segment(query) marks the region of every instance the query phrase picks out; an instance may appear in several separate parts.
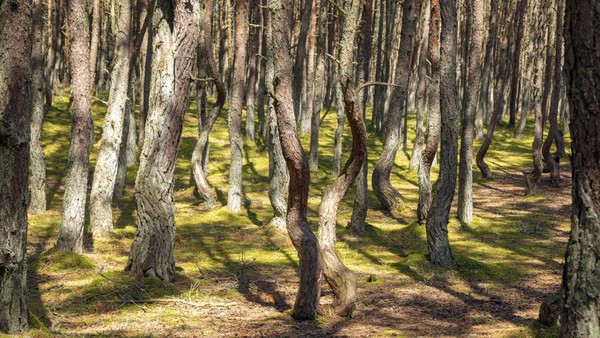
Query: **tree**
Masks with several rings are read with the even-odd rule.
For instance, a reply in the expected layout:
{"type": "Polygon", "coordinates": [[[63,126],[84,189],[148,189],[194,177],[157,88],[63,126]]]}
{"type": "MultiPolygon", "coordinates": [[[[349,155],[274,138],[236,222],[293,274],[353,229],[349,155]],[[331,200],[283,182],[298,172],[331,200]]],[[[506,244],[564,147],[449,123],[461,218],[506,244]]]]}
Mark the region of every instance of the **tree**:
{"type": "Polygon", "coordinates": [[[44,154],[41,142],[42,134],[42,126],[46,108],[45,97],[46,93],[45,66],[44,41],[44,23],[43,16],[44,6],[41,0],[36,0],[33,4],[34,6],[32,20],[33,24],[32,65],[32,100],[31,129],[30,158],[31,168],[30,187],[31,185],[29,211],[33,214],[38,214],[46,212],[46,196],[45,192],[46,178],[46,168],[44,160],[44,154]]]}
{"type": "Polygon", "coordinates": [[[570,127],[572,143],[572,171],[573,177],[571,231],[566,253],[563,278],[563,304],[561,320],[561,337],[600,337],[600,271],[598,267],[600,240],[600,194],[600,136],[600,108],[597,99],[600,94],[600,68],[600,45],[594,42],[600,34],[600,11],[596,2],[589,0],[566,1],[566,36],[568,97],[571,109],[570,127]]]}
{"type": "Polygon", "coordinates": [[[440,88],[441,128],[440,172],[431,205],[431,209],[427,219],[426,228],[429,251],[429,260],[435,265],[449,265],[454,261],[448,240],[448,228],[449,214],[455,191],[457,174],[458,136],[458,121],[459,117],[458,106],[458,94],[456,80],[457,11],[456,2],[449,0],[441,0],[440,5],[442,13],[442,27],[440,64],[441,84],[440,88]]]}
{"type": "MultiPolygon", "coordinates": [[[[29,151],[31,112],[31,86],[32,42],[31,38],[32,18],[32,1],[11,2],[3,1],[0,4],[0,80],[0,144],[0,258],[0,322],[0,332],[13,333],[24,331],[28,326],[27,277],[27,230],[28,226],[27,211],[29,151]]],[[[36,2],[34,10],[41,11],[40,2],[36,2]]]]}
{"type": "Polygon", "coordinates": [[[352,133],[352,148],[350,156],[343,170],[332,185],[328,186],[323,192],[319,213],[319,243],[323,265],[324,276],[334,293],[333,309],[339,316],[351,316],[355,308],[356,288],[356,278],[338,257],[335,246],[336,238],[337,211],[340,203],[358,175],[366,158],[366,130],[360,103],[356,97],[357,88],[354,84],[354,43],[359,25],[360,10],[362,9],[362,0],[347,1],[344,10],[346,14],[344,22],[340,44],[339,80],[343,95],[344,110],[352,133]]]}
{"type": "Polygon", "coordinates": [[[439,0],[431,0],[430,4],[431,10],[428,49],[428,58],[431,64],[431,84],[429,87],[429,104],[427,117],[429,129],[426,145],[422,155],[418,170],[419,198],[418,202],[417,213],[418,222],[421,224],[426,224],[431,204],[432,187],[430,179],[430,171],[438,149],[440,140],[440,125],[441,121],[440,110],[440,40],[441,16],[439,0]]]}
{"type": "Polygon", "coordinates": [[[92,126],[91,103],[92,80],[89,63],[89,27],[87,17],[86,0],[68,0],[67,16],[69,35],[69,54],[71,74],[72,94],[72,120],[68,166],[61,220],[59,227],[59,235],[57,245],[59,250],[83,252],[83,245],[84,218],[86,210],[86,205],[88,178],[89,156],[92,143],[92,126]]]}
{"type": "Polygon", "coordinates": [[[112,232],[113,228],[111,208],[117,173],[121,143],[128,141],[123,139],[125,123],[128,118],[128,94],[130,73],[131,55],[131,5],[130,0],[121,0],[116,4],[117,18],[117,30],[115,46],[114,66],[111,75],[109,105],[105,118],[102,135],[102,140],[96,164],[90,197],[90,226],[92,233],[95,237],[106,232],[112,232]]]}
{"type": "Polygon", "coordinates": [[[470,223],[473,219],[472,180],[472,168],[474,129],[475,119],[480,89],[481,69],[481,59],[483,39],[483,23],[484,9],[482,0],[470,0],[468,6],[470,13],[467,13],[470,29],[470,37],[468,57],[468,80],[466,89],[467,93],[463,96],[462,111],[462,123],[459,178],[458,205],[458,217],[460,221],[465,224],[470,223]]]}
{"type": "Polygon", "coordinates": [[[207,156],[208,148],[208,144],[210,133],[216,121],[219,116],[226,99],[226,88],[219,75],[214,59],[212,51],[211,20],[211,14],[214,7],[214,0],[209,0],[201,2],[200,25],[200,34],[198,48],[199,67],[206,67],[206,73],[213,79],[217,93],[217,100],[214,105],[209,114],[204,120],[201,127],[196,145],[192,154],[192,170],[198,191],[202,198],[212,207],[216,203],[217,199],[206,177],[204,160],[207,156]]]}
{"type": "Polygon", "coordinates": [[[233,212],[238,213],[241,211],[242,196],[242,174],[243,146],[240,132],[241,126],[243,101],[244,97],[246,72],[246,63],[248,32],[247,18],[248,14],[249,0],[235,0],[235,51],[231,85],[230,90],[229,114],[228,116],[229,134],[231,153],[231,158],[229,178],[229,188],[227,204],[229,209],[233,212]]]}
{"type": "Polygon", "coordinates": [[[271,11],[270,21],[272,38],[268,44],[269,48],[269,54],[273,59],[273,67],[274,75],[272,96],[277,117],[279,136],[282,150],[290,175],[287,220],[287,229],[292,242],[299,254],[300,276],[299,288],[293,310],[292,316],[297,319],[312,319],[316,318],[319,296],[322,270],[318,242],[307,220],[307,213],[308,191],[310,180],[310,174],[308,166],[296,128],[293,106],[292,79],[292,61],[290,53],[290,43],[291,3],[286,0],[269,0],[268,6],[271,11]]]}
{"type": "Polygon", "coordinates": [[[154,35],[153,39],[152,82],[150,97],[150,109],[146,127],[144,145],[140,158],[140,165],[136,180],[136,203],[138,231],[132,245],[126,269],[131,271],[137,278],[154,277],[169,282],[174,281],[175,267],[173,253],[175,229],[173,197],[173,174],[182,131],[184,114],[187,107],[188,96],[193,67],[196,59],[197,29],[197,18],[195,14],[199,9],[197,2],[159,0],[153,15],[154,35]]]}
{"type": "Polygon", "coordinates": [[[386,125],[386,135],[382,153],[373,170],[372,179],[372,186],[374,192],[381,204],[383,209],[389,211],[396,209],[403,200],[402,195],[391,185],[390,176],[392,170],[399,145],[400,137],[400,128],[405,110],[405,106],[408,95],[408,89],[412,57],[417,45],[416,36],[417,23],[420,16],[420,10],[423,0],[406,0],[403,5],[401,41],[396,74],[397,87],[393,88],[391,98],[392,106],[387,114],[386,125]]]}

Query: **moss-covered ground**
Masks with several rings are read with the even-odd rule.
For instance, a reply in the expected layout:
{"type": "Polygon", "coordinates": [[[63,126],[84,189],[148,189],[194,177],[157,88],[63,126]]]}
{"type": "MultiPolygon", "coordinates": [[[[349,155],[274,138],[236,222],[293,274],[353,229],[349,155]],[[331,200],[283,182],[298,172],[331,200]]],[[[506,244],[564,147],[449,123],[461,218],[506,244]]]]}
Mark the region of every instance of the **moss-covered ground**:
{"type": "MultiPolygon", "coordinates": [[[[85,254],[61,253],[54,250],[61,210],[69,143],[70,119],[67,96],[57,96],[44,122],[43,141],[48,169],[47,194],[49,211],[29,218],[29,282],[32,330],[27,334],[37,336],[315,336],[484,336],[527,337],[556,335],[555,329],[540,328],[535,320],[540,301],[558,288],[569,225],[570,199],[570,173],[564,164],[562,189],[550,189],[545,176],[535,197],[524,196],[524,181],[521,173],[531,167],[531,137],[512,139],[511,131],[501,125],[497,131],[487,160],[495,176],[492,181],[482,181],[475,166],[475,222],[463,227],[456,220],[454,207],[449,225],[450,241],[458,264],[449,268],[431,267],[425,256],[427,249],[424,228],[416,223],[417,184],[416,173],[407,169],[412,146],[398,154],[392,177],[393,183],[405,197],[405,208],[392,214],[381,213],[373,193],[369,194],[368,232],[355,235],[346,229],[351,214],[354,194],[352,189],[341,205],[338,220],[338,248],[340,257],[357,276],[359,291],[357,307],[354,318],[338,318],[325,315],[314,322],[295,322],[289,316],[297,284],[297,255],[286,234],[268,226],[272,212],[268,197],[268,158],[263,143],[244,142],[244,207],[241,214],[233,214],[226,209],[229,160],[229,147],[225,110],[215,126],[210,143],[209,181],[215,188],[220,203],[210,211],[195,195],[190,173],[190,159],[197,135],[195,108],[193,102],[187,115],[175,175],[177,281],[170,286],[153,279],[136,281],[123,271],[136,229],[134,198],[135,165],[128,169],[126,190],[123,198],[114,201],[115,234],[104,240],[88,243],[85,254]]],[[[331,170],[335,114],[329,113],[323,124],[320,141],[320,170],[311,174],[309,219],[315,226],[322,190],[332,179],[331,170]]],[[[91,157],[90,178],[100,142],[105,105],[94,103],[95,143],[91,157]]],[[[369,146],[369,169],[375,164],[382,146],[382,139],[370,129],[369,146]]],[[[326,288],[321,302],[331,301],[331,294],[326,288]]],[[[344,144],[347,150],[351,141],[348,134],[344,144]]],[[[308,139],[306,135],[302,140],[308,150],[308,139]]]]}

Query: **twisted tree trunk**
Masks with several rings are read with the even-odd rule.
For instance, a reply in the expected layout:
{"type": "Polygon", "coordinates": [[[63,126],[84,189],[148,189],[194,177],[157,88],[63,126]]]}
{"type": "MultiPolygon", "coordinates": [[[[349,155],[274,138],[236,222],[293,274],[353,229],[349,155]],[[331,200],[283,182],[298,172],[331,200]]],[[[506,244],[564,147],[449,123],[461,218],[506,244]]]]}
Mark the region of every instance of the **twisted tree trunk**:
{"type": "Polygon", "coordinates": [[[176,159],[179,146],[193,68],[196,59],[197,29],[197,21],[193,11],[198,11],[197,4],[192,4],[184,0],[169,1],[158,0],[153,18],[155,30],[152,71],[153,77],[150,95],[150,110],[146,126],[146,133],[136,180],[137,233],[132,246],[126,269],[131,271],[137,278],[154,277],[171,283],[175,276],[175,266],[173,253],[175,229],[173,197],[173,177],[176,159]]]}
{"type": "Polygon", "coordinates": [[[272,96],[277,117],[279,136],[283,153],[290,175],[287,221],[287,229],[293,244],[298,252],[300,261],[300,281],[292,315],[296,319],[314,319],[317,314],[317,309],[320,292],[320,286],[322,270],[318,242],[307,220],[307,210],[308,192],[310,181],[310,174],[307,162],[296,129],[293,103],[292,82],[292,59],[289,53],[290,43],[291,3],[286,0],[269,0],[268,6],[271,11],[270,24],[271,22],[272,37],[268,43],[270,55],[273,59],[273,68],[274,72],[272,96]]]}

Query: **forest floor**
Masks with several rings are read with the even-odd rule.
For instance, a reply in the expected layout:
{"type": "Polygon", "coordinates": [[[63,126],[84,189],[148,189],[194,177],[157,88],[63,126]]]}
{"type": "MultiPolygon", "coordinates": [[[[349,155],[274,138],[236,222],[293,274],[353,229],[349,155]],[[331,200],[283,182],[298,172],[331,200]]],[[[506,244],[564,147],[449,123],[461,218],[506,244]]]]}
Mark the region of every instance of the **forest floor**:
{"type": "MultiPolygon", "coordinates": [[[[267,225],[272,214],[268,196],[268,157],[263,145],[245,141],[244,182],[244,206],[242,214],[233,214],[226,209],[229,145],[224,111],[211,136],[210,171],[208,179],[215,188],[220,204],[211,210],[195,197],[190,172],[190,159],[197,133],[194,103],[187,115],[176,171],[175,193],[177,226],[175,252],[178,279],[171,286],[152,279],[136,281],[123,271],[135,232],[134,182],[137,166],[129,167],[125,196],[114,203],[115,232],[110,238],[92,243],[88,239],[85,254],[61,253],[53,249],[57,237],[68,156],[70,120],[67,97],[57,97],[44,123],[43,135],[48,173],[48,213],[29,217],[29,288],[33,329],[26,334],[36,336],[168,336],[312,337],[431,336],[546,337],[556,335],[556,328],[543,329],[536,322],[540,302],[559,288],[569,226],[570,204],[570,170],[567,164],[561,167],[561,188],[551,188],[545,174],[535,196],[524,196],[525,186],[522,172],[531,168],[531,137],[513,139],[510,130],[500,125],[487,158],[494,180],[482,181],[475,166],[474,198],[475,222],[463,227],[455,218],[455,207],[449,226],[450,241],[457,265],[447,268],[431,267],[425,256],[427,249],[424,228],[416,223],[417,186],[416,173],[407,169],[412,146],[398,155],[391,181],[405,196],[405,208],[391,214],[380,212],[374,195],[369,194],[368,232],[355,235],[345,228],[351,215],[354,193],[352,189],[340,206],[338,230],[339,256],[358,277],[358,306],[352,318],[338,318],[325,313],[313,322],[295,322],[289,315],[297,287],[297,255],[286,234],[267,225]]],[[[309,219],[316,228],[321,191],[332,179],[331,170],[335,114],[330,113],[325,120],[320,140],[320,171],[311,174],[309,219]]],[[[105,108],[98,102],[94,107],[96,143],[92,155],[91,178],[99,145],[105,108]]],[[[371,130],[369,145],[369,169],[376,162],[382,146],[381,139],[371,130]]],[[[331,292],[325,287],[321,303],[331,302],[331,292]]],[[[302,140],[308,150],[308,136],[302,140]]],[[[348,148],[350,141],[348,136],[344,144],[348,148]]]]}

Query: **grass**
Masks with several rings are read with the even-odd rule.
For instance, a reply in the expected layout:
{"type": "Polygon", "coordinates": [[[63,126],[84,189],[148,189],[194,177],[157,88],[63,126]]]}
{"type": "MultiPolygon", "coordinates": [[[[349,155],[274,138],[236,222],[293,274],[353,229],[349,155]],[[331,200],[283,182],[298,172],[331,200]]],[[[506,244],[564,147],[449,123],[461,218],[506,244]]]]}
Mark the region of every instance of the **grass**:
{"type": "MultiPolygon", "coordinates": [[[[427,248],[424,228],[416,223],[417,173],[407,170],[412,146],[397,155],[391,181],[405,196],[405,207],[392,215],[377,210],[377,199],[369,193],[368,232],[359,236],[345,228],[350,218],[354,196],[353,188],[340,205],[337,244],[339,256],[358,277],[359,296],[355,318],[341,319],[324,316],[314,323],[294,323],[288,314],[295,297],[298,261],[296,253],[286,234],[268,226],[272,213],[268,196],[268,156],[264,147],[245,141],[243,175],[244,208],[240,214],[233,214],[226,209],[229,161],[229,144],[224,110],[211,135],[210,148],[209,180],[215,189],[220,203],[211,211],[195,197],[190,171],[190,160],[197,133],[194,103],[186,117],[175,176],[176,225],[175,252],[177,280],[172,286],[153,279],[136,281],[123,271],[136,229],[135,206],[133,202],[136,164],[128,169],[126,190],[122,199],[114,201],[115,233],[109,238],[94,242],[85,254],[60,253],[52,249],[58,232],[68,153],[70,122],[67,96],[57,96],[44,122],[43,141],[48,169],[48,210],[47,214],[30,217],[29,240],[30,297],[34,336],[63,335],[126,336],[187,335],[298,335],[308,333],[315,335],[395,336],[432,335],[445,332],[450,335],[484,334],[510,337],[539,336],[548,331],[535,325],[536,302],[558,284],[569,222],[567,213],[549,214],[545,209],[555,201],[543,194],[523,197],[524,181],[511,198],[501,199],[506,185],[498,187],[495,181],[482,181],[475,167],[476,205],[474,222],[466,228],[452,217],[449,226],[450,242],[458,264],[452,268],[431,267],[426,258],[427,248]],[[155,302],[151,299],[170,299],[174,301],[155,302]]],[[[531,136],[513,140],[510,130],[500,125],[486,159],[496,178],[518,175],[529,168],[531,136]]],[[[311,174],[308,220],[316,227],[322,189],[332,181],[331,168],[335,114],[329,114],[325,120],[320,139],[320,170],[311,174]]],[[[95,143],[91,156],[90,176],[95,164],[106,106],[94,104],[95,143]]],[[[382,148],[381,139],[370,129],[368,164],[371,171],[382,148]]],[[[345,150],[350,147],[349,128],[345,128],[345,150]]],[[[307,150],[309,139],[306,134],[301,140],[307,150]]],[[[409,140],[415,135],[411,128],[409,140]]]]}

